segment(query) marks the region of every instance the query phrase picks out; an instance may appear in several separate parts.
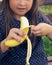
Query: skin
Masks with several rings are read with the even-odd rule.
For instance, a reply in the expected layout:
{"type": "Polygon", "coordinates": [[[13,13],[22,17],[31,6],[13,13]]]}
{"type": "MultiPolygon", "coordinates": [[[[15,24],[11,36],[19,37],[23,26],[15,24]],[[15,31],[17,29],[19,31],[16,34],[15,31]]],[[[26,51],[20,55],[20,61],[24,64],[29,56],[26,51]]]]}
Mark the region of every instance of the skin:
{"type": "MultiPolygon", "coordinates": [[[[31,8],[33,3],[33,0],[9,0],[9,4],[11,9],[13,12],[13,16],[18,20],[19,20],[21,16],[25,15],[31,8]]],[[[52,26],[45,23],[40,23],[36,26],[32,25],[31,28],[32,33],[37,36],[48,36],[51,40],[52,38],[52,26]]],[[[20,44],[21,42],[20,36],[21,37],[25,36],[25,33],[19,29],[17,28],[12,28],[9,32],[8,36],[7,37],[7,38],[2,41],[0,46],[2,51],[5,52],[10,48],[8,46],[7,48],[4,44],[6,40],[13,39],[17,40],[20,44]]]]}
{"type": "Polygon", "coordinates": [[[51,40],[52,38],[52,26],[48,24],[44,23],[40,23],[36,26],[32,25],[31,29],[32,33],[36,36],[48,36],[51,40]]]}
{"type": "Polygon", "coordinates": [[[13,14],[16,19],[20,19],[20,17],[24,15],[31,9],[33,2],[33,0],[9,0],[10,7],[13,12],[13,14]]]}
{"type": "MultiPolygon", "coordinates": [[[[14,19],[15,17],[18,21],[19,20],[21,16],[25,15],[31,8],[33,3],[33,0],[9,0],[9,4],[11,9],[13,13],[14,19]]],[[[25,33],[19,29],[18,28],[14,28],[10,30],[8,35],[7,38],[2,41],[0,46],[2,51],[4,52],[8,50],[9,48],[10,47],[6,47],[4,44],[6,40],[13,39],[17,40],[20,44],[21,42],[20,36],[21,37],[25,36],[25,33]]]]}

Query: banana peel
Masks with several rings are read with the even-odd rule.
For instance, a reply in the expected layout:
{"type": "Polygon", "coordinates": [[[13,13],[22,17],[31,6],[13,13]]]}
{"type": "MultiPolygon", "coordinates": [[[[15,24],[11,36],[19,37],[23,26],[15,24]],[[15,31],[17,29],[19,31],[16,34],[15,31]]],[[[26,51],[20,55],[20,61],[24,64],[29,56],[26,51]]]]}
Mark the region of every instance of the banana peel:
{"type": "MultiPolygon", "coordinates": [[[[27,35],[29,30],[29,26],[30,28],[28,20],[26,17],[22,16],[20,19],[20,24],[21,22],[20,29],[21,30],[27,35]]],[[[7,40],[5,43],[6,46],[10,47],[14,47],[19,45],[20,44],[17,40],[11,39],[13,40],[7,40]]],[[[21,37],[21,38],[22,43],[25,39],[25,37],[21,37]]]]}
{"type": "MultiPolygon", "coordinates": [[[[17,40],[11,39],[12,40],[8,40],[5,42],[5,46],[12,47],[14,47],[20,45],[20,44],[17,40]]],[[[31,26],[27,27],[23,29],[21,29],[27,36],[28,32],[28,28],[31,26]]],[[[21,43],[26,39],[26,35],[25,37],[22,38],[21,36],[21,43]]]]}
{"type": "MultiPolygon", "coordinates": [[[[23,42],[26,38],[27,42],[27,54],[26,61],[26,65],[30,65],[29,60],[31,56],[32,51],[32,47],[31,42],[27,34],[28,34],[29,28],[32,26],[29,26],[29,23],[27,18],[23,16],[20,18],[21,27],[20,25],[20,30],[21,30],[27,35],[25,37],[21,37],[21,41],[23,42]]],[[[17,40],[11,39],[12,40],[7,40],[5,43],[6,46],[10,47],[14,47],[20,45],[20,44],[17,40]]]]}

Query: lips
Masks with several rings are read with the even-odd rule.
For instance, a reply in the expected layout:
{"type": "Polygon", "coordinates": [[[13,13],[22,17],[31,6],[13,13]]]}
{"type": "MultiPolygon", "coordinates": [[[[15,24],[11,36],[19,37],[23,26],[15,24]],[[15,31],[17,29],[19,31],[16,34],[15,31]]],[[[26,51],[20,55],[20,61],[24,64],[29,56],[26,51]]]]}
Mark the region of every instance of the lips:
{"type": "Polygon", "coordinates": [[[27,8],[18,8],[19,11],[23,11],[27,8]]]}

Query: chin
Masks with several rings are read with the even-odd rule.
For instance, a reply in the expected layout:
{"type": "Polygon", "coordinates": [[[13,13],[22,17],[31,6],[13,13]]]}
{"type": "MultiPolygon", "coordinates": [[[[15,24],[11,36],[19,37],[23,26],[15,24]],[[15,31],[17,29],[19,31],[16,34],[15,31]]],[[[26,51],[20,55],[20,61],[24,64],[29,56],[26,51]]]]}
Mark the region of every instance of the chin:
{"type": "Polygon", "coordinates": [[[20,12],[16,14],[23,16],[27,13],[25,12],[20,12]]]}

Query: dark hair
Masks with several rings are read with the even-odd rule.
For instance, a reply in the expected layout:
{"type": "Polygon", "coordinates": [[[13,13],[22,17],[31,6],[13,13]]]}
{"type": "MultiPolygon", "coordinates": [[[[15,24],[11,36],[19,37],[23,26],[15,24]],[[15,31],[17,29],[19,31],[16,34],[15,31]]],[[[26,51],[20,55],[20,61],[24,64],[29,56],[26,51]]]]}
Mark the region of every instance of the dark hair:
{"type": "MultiPolygon", "coordinates": [[[[0,7],[3,12],[4,10],[4,15],[5,15],[4,19],[6,28],[6,33],[8,36],[8,33],[10,29],[9,24],[11,20],[12,22],[13,17],[11,13],[11,10],[9,4],[9,0],[3,0],[1,4],[2,7],[0,7]]],[[[33,0],[33,4],[31,10],[24,15],[29,19],[30,22],[28,23],[35,25],[37,24],[37,19],[38,7],[38,0],[33,0]]],[[[33,43],[34,40],[35,42],[34,38],[35,38],[33,34],[31,36],[31,34],[29,34],[30,39],[33,40],[32,43],[33,43]],[[30,37],[33,35],[33,37],[33,38],[30,37]]]]}

